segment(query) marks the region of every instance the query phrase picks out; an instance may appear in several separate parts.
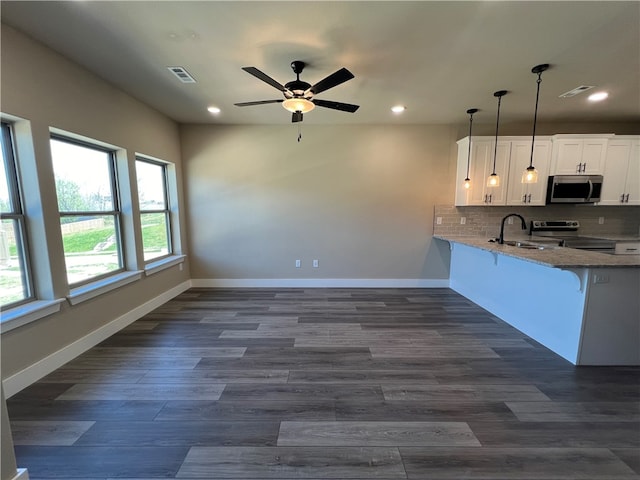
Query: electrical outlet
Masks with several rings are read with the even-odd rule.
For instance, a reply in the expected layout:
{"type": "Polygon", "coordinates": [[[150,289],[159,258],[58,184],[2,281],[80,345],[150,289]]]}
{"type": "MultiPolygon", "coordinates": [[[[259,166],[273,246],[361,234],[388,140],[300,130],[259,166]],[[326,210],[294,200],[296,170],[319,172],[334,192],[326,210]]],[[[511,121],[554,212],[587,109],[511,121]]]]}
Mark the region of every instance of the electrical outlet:
{"type": "Polygon", "coordinates": [[[594,278],[594,283],[597,284],[609,283],[610,280],[608,275],[600,274],[596,274],[594,278]]]}
{"type": "Polygon", "coordinates": [[[301,268],[301,261],[300,259],[296,259],[295,262],[295,267],[297,268],[301,268]]]}
{"type": "Polygon", "coordinates": [[[442,217],[436,217],[436,223],[437,225],[441,225],[442,223],[442,217]]]}
{"type": "Polygon", "coordinates": [[[461,225],[465,225],[466,223],[466,217],[461,217],[460,219],[460,223],[461,225]]]}
{"type": "Polygon", "coordinates": [[[509,224],[513,224],[514,222],[513,217],[509,217],[507,220],[508,225],[509,224]]]}
{"type": "Polygon", "coordinates": [[[316,259],[314,259],[312,264],[314,269],[319,267],[319,261],[316,259]]]}
{"type": "Polygon", "coordinates": [[[598,219],[598,223],[601,225],[605,223],[605,217],[601,216],[598,219]]]}

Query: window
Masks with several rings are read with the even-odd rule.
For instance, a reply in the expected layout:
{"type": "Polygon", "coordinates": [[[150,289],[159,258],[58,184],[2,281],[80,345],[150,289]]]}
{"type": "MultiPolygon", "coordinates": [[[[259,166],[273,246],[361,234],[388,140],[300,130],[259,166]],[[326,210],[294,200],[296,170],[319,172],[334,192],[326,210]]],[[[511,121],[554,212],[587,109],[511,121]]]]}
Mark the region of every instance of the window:
{"type": "Polygon", "coordinates": [[[0,164],[0,195],[1,213],[0,236],[0,305],[4,307],[16,305],[33,298],[33,290],[31,280],[31,271],[28,256],[26,228],[17,173],[17,165],[13,146],[11,125],[2,122],[1,127],[1,148],[2,160],[0,164]]]}
{"type": "Polygon", "coordinates": [[[119,203],[115,167],[115,153],[111,150],[65,138],[54,136],[50,141],[55,179],[68,282],[71,286],[102,278],[110,274],[123,270],[123,253],[121,231],[121,215],[119,203]]]}
{"type": "Polygon", "coordinates": [[[171,227],[167,185],[167,165],[162,163],[140,158],[136,158],[136,165],[139,205],[140,210],[144,258],[145,262],[172,254],[171,235],[171,227]]]}

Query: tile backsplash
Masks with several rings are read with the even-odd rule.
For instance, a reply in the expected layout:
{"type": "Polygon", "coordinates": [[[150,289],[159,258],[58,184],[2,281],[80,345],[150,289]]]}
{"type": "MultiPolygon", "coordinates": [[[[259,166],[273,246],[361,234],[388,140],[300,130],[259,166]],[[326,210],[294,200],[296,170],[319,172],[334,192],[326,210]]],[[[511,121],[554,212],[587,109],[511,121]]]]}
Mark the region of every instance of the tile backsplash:
{"type": "MultiPolygon", "coordinates": [[[[580,224],[580,233],[586,235],[640,235],[640,206],[615,206],[571,205],[553,205],[542,207],[529,207],[507,206],[502,207],[436,205],[434,217],[434,235],[459,235],[496,237],[499,233],[501,220],[506,215],[512,213],[520,214],[525,218],[528,227],[531,220],[578,220],[580,224]],[[441,224],[437,224],[437,219],[441,217],[441,224]],[[599,224],[602,216],[604,223],[599,224]],[[461,224],[463,217],[465,222],[461,224]]],[[[519,219],[514,218],[514,223],[505,225],[505,233],[511,236],[520,236],[528,234],[528,230],[522,232],[519,219]]]]}

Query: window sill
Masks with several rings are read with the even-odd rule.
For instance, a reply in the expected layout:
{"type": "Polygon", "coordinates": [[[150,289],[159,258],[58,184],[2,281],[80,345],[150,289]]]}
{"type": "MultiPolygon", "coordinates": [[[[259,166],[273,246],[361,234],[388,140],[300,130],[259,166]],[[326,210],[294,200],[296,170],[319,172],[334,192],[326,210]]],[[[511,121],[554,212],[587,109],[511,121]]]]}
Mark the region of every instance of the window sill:
{"type": "Polygon", "coordinates": [[[2,315],[0,321],[0,333],[4,334],[9,331],[45,317],[61,310],[61,305],[66,299],[57,299],[55,300],[37,300],[17,307],[2,311],[2,315]]]}
{"type": "Polygon", "coordinates": [[[142,278],[142,271],[128,271],[94,282],[72,289],[70,293],[67,297],[72,306],[89,300],[116,289],[138,280],[142,278]]]}
{"type": "Polygon", "coordinates": [[[149,276],[169,268],[176,265],[181,264],[185,261],[187,255],[172,255],[172,256],[147,264],[144,271],[146,276],[149,276]]]}

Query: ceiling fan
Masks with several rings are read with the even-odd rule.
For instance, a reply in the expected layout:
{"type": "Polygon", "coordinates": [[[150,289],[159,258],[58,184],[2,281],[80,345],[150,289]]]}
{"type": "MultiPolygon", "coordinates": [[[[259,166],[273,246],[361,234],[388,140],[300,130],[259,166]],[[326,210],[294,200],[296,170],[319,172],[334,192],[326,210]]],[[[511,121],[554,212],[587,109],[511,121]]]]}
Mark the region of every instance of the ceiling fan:
{"type": "Polygon", "coordinates": [[[306,65],[303,61],[296,60],[291,63],[291,67],[296,76],[296,80],[288,82],[284,86],[255,67],[242,67],[243,70],[277,89],[283,93],[284,99],[267,100],[238,103],[234,104],[241,107],[277,103],[282,103],[284,108],[292,113],[292,122],[302,122],[303,114],[310,111],[317,106],[353,113],[358,110],[359,105],[350,104],[313,98],[315,95],[334,87],[355,77],[348,69],[342,68],[313,85],[300,80],[300,75],[306,65]]]}

